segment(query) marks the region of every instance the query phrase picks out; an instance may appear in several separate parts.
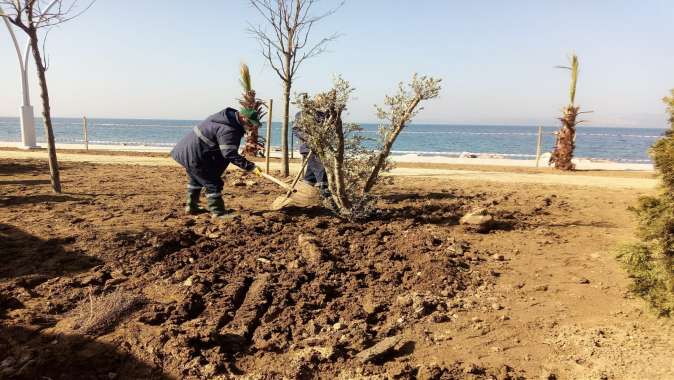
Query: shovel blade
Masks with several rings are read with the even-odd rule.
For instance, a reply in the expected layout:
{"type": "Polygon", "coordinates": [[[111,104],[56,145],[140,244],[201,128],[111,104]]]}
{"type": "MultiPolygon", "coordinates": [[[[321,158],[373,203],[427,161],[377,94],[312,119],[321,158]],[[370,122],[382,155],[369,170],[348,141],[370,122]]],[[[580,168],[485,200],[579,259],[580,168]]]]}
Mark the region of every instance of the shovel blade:
{"type": "Polygon", "coordinates": [[[303,182],[298,182],[293,193],[288,198],[284,195],[277,198],[271,205],[272,210],[279,210],[284,208],[293,206],[296,207],[308,207],[315,206],[320,204],[320,198],[318,190],[315,187],[303,182]]]}

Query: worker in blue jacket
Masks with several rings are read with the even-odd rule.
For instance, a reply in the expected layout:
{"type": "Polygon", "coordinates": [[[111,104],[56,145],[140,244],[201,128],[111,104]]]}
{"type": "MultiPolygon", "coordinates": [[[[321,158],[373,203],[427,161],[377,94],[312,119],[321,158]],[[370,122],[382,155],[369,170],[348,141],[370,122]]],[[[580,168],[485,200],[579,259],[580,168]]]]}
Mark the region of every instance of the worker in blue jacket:
{"type": "Polygon", "coordinates": [[[171,157],[186,169],[188,178],[186,213],[195,214],[203,211],[199,206],[200,191],[205,188],[208,211],[215,217],[227,217],[222,194],[224,182],[221,178],[230,162],[242,169],[260,176],[263,171],[238,153],[239,147],[248,125],[260,126],[258,113],[254,110],[245,108],[239,111],[232,108],[227,108],[205,119],[178,142],[171,152],[171,157]]]}
{"type": "MultiPolygon", "coordinates": [[[[329,185],[325,168],[320,159],[315,153],[309,155],[310,149],[306,142],[306,138],[301,130],[297,129],[297,125],[302,116],[302,112],[297,112],[295,116],[292,130],[294,135],[298,138],[300,142],[299,151],[304,160],[308,160],[303,180],[306,183],[312,186],[317,187],[322,198],[329,198],[330,196],[329,185]]],[[[320,112],[316,117],[316,122],[321,123],[324,117],[320,112]]]]}

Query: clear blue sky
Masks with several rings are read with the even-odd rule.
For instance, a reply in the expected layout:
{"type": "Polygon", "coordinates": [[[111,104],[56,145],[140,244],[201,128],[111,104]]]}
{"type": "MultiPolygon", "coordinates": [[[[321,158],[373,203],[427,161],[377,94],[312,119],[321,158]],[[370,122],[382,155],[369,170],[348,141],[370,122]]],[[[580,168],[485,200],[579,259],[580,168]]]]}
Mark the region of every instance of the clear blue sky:
{"type": "MultiPolygon", "coordinates": [[[[588,116],[590,125],[664,127],[664,108],[660,100],[674,85],[674,2],[670,0],[487,0],[475,1],[453,0],[347,0],[345,6],[314,29],[315,38],[335,32],[343,34],[327,53],[305,63],[293,90],[313,92],[329,87],[333,74],[340,73],[357,88],[349,118],[363,122],[375,121],[374,104],[382,102],[384,94],[394,92],[397,82],[408,79],[415,72],[444,78],[442,97],[429,103],[415,121],[437,123],[539,124],[557,125],[556,117],[567,100],[568,73],[553,66],[566,63],[568,54],[575,51],[582,60],[577,100],[583,109],[596,111],[588,116]]],[[[254,85],[260,97],[276,99],[275,121],[280,119],[281,83],[260,55],[255,41],[244,31],[248,22],[262,22],[246,0],[141,0],[99,0],[88,13],[50,32],[47,48],[51,66],[48,75],[54,116],[200,119],[228,105],[238,105],[238,63],[243,60],[251,66],[254,85]]],[[[20,85],[16,58],[4,25],[0,27],[0,116],[17,116],[20,102],[20,85]]],[[[39,101],[34,74],[31,74],[32,100],[39,113],[39,101]]],[[[337,3],[333,0],[322,0],[323,7],[337,3]]]]}

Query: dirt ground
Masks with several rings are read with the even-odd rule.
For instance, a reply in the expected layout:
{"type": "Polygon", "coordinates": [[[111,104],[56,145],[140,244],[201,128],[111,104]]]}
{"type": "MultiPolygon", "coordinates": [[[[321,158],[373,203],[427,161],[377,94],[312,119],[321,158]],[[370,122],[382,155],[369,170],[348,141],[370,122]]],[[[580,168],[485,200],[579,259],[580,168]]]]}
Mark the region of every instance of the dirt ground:
{"type": "Polygon", "coordinates": [[[205,215],[193,217],[182,214],[185,180],[180,168],[64,162],[62,166],[63,195],[51,194],[43,161],[3,159],[0,163],[0,378],[103,379],[179,378],[314,379],[674,379],[674,329],[671,320],[655,318],[644,303],[627,292],[629,280],[610,252],[618,243],[632,238],[634,223],[627,209],[644,190],[583,187],[396,176],[392,184],[379,188],[381,212],[363,224],[344,223],[320,208],[269,213],[267,206],[281,192],[273,185],[233,172],[227,173],[226,204],[241,213],[241,219],[217,223],[205,215]],[[484,206],[497,220],[489,231],[476,231],[458,224],[461,215],[484,206]]]}

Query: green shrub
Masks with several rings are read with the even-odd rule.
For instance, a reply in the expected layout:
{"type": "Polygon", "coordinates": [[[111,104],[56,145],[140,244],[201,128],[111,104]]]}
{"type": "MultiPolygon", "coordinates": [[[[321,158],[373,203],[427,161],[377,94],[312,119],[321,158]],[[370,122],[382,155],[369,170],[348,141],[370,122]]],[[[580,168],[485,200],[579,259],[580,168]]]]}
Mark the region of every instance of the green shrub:
{"type": "Polygon", "coordinates": [[[635,207],[631,208],[638,218],[638,236],[641,242],[624,246],[620,248],[618,255],[633,280],[632,290],[646,299],[660,314],[669,316],[674,315],[674,89],[671,96],[664,98],[670,117],[670,128],[663,137],[654,144],[650,151],[656,169],[662,180],[662,187],[659,195],[653,196],[641,197],[635,207]]]}
{"type": "Polygon", "coordinates": [[[672,281],[671,260],[669,270],[667,270],[666,261],[656,253],[658,249],[652,245],[642,243],[626,244],[620,248],[618,252],[618,257],[624,265],[633,282],[630,288],[630,290],[647,300],[657,313],[663,316],[670,316],[674,315],[674,289],[672,289],[672,281]]]}

